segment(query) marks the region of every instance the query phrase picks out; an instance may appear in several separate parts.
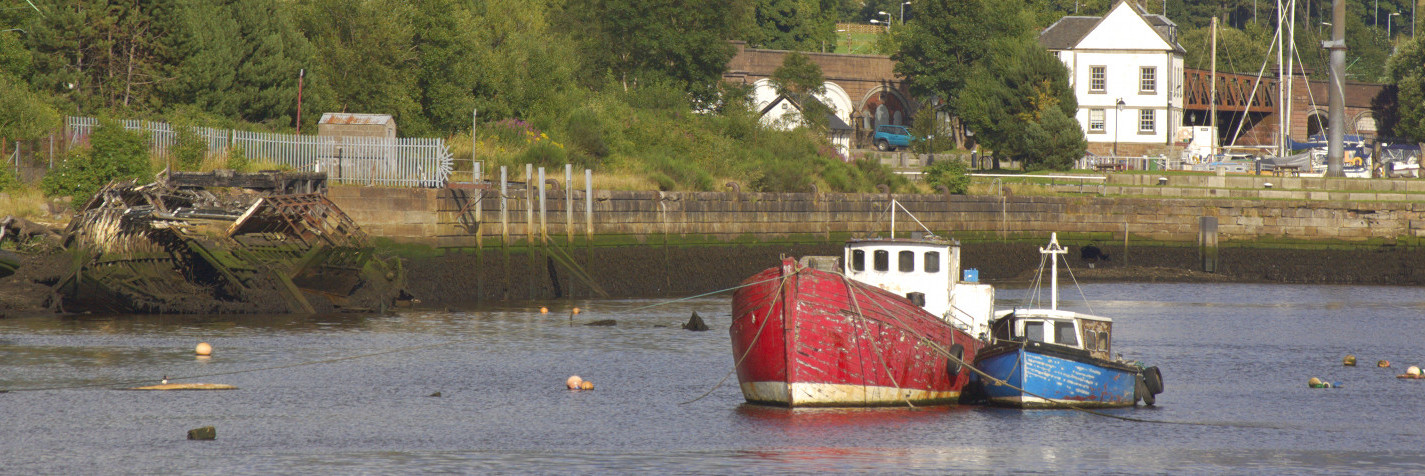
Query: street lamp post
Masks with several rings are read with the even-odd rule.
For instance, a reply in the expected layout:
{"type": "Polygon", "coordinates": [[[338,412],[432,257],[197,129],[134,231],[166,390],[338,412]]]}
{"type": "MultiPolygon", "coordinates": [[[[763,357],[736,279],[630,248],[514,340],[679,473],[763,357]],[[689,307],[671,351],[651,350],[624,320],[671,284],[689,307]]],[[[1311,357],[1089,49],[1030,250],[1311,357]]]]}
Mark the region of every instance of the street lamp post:
{"type": "Polygon", "coordinates": [[[912,3],[910,1],[906,1],[901,4],[900,9],[900,24],[904,25],[904,14],[905,6],[909,5],[912,3]]]}
{"type": "Polygon", "coordinates": [[[1387,38],[1388,42],[1391,38],[1392,28],[1392,18],[1400,15],[1399,11],[1388,14],[1387,29],[1387,38]]]}
{"type": "Polygon", "coordinates": [[[1114,140],[1113,153],[1114,157],[1118,157],[1118,145],[1120,134],[1120,119],[1121,113],[1125,105],[1124,99],[1119,98],[1116,103],[1114,140]]]}

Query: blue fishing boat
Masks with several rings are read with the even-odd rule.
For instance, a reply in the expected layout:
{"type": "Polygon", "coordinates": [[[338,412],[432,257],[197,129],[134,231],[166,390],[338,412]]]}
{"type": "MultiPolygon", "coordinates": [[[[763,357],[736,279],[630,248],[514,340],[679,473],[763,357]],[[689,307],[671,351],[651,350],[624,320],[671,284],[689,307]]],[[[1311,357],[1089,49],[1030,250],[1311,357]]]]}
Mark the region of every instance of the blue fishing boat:
{"type": "Polygon", "coordinates": [[[991,326],[989,344],[977,354],[974,365],[988,377],[980,378],[985,396],[990,404],[1027,408],[1064,407],[1113,407],[1134,406],[1139,400],[1149,405],[1155,404],[1155,396],[1163,390],[1161,375],[1157,368],[1111,357],[1112,320],[1104,317],[1058,309],[1057,277],[1058,261],[1065,251],[1051,234],[1051,242],[1040,251],[1044,257],[1034,289],[1042,282],[1045,260],[1051,264],[1051,303],[1049,308],[1028,308],[997,311],[991,326]]]}

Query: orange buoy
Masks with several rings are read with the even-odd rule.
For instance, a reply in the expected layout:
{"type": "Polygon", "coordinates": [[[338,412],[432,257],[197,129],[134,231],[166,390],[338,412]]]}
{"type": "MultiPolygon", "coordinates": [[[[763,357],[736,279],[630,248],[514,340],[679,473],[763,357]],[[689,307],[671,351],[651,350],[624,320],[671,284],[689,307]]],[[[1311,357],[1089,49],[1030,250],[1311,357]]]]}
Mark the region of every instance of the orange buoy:
{"type": "Polygon", "coordinates": [[[579,389],[583,381],[579,376],[573,375],[566,380],[566,384],[567,388],[572,390],[579,389]]]}
{"type": "Polygon", "coordinates": [[[594,390],[594,384],[590,381],[582,381],[578,387],[582,390],[594,390]]]}
{"type": "Polygon", "coordinates": [[[1390,362],[1386,360],[1380,360],[1377,365],[1381,368],[1387,368],[1391,366],[1390,362]]]}
{"type": "Polygon", "coordinates": [[[540,307],[540,312],[541,314],[548,313],[548,309],[549,308],[541,306],[543,307],[540,307]]]}
{"type": "Polygon", "coordinates": [[[572,314],[578,314],[581,312],[580,309],[581,308],[575,307],[573,308],[572,309],[572,314]]]}
{"type": "Polygon", "coordinates": [[[212,351],[212,346],[205,342],[200,342],[195,348],[195,352],[200,356],[207,356],[211,355],[212,351]]]}

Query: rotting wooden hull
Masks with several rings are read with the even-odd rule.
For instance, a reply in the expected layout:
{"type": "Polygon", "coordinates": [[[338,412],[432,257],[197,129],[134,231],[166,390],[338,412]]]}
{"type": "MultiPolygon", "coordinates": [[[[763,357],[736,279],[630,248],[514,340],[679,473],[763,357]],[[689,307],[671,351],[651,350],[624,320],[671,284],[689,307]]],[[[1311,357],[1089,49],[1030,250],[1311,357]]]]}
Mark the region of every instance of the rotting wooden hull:
{"type": "Polygon", "coordinates": [[[730,330],[736,369],[744,396],[749,402],[790,406],[872,406],[957,403],[971,373],[945,355],[959,351],[963,362],[970,362],[983,343],[899,296],[833,273],[799,267],[793,259],[784,259],[780,267],[771,268],[748,279],[733,297],[733,321],[730,330]]]}

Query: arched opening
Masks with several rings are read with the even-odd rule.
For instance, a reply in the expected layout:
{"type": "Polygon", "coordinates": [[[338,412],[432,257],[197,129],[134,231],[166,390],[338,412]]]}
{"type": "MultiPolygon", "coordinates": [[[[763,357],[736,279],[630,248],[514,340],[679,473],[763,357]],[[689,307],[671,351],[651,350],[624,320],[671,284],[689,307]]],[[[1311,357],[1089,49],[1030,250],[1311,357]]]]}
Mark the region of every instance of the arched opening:
{"type": "Polygon", "coordinates": [[[1329,122],[1329,118],[1324,111],[1313,111],[1307,118],[1307,140],[1311,140],[1318,135],[1324,137],[1328,128],[1329,122]]]}

